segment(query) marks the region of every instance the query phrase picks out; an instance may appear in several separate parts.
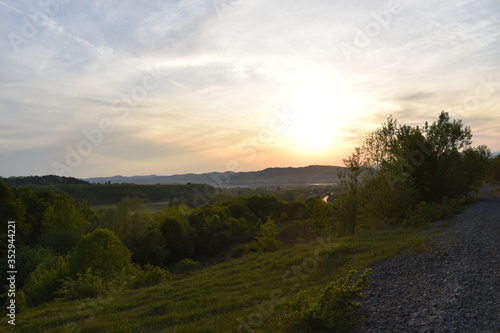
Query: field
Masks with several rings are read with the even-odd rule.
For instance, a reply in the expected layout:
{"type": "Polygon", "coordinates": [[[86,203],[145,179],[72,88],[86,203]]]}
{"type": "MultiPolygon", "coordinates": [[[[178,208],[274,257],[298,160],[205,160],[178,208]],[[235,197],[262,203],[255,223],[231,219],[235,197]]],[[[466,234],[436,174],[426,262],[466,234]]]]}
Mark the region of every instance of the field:
{"type": "MultiPolygon", "coordinates": [[[[159,212],[164,208],[169,206],[170,205],[168,201],[162,201],[158,202],[146,203],[144,205],[147,213],[154,214],[159,212]]],[[[97,211],[104,210],[110,208],[114,208],[118,205],[116,204],[106,204],[102,205],[92,205],[91,208],[92,209],[97,212],[97,211]]]]}
{"type": "Polygon", "coordinates": [[[300,290],[309,289],[313,293],[324,287],[327,283],[344,275],[353,269],[361,271],[369,265],[405,249],[420,251],[425,248],[425,237],[416,229],[389,229],[391,230],[366,231],[351,237],[333,240],[325,237],[312,242],[282,248],[275,252],[251,254],[238,259],[226,260],[185,275],[176,275],[170,282],[152,287],[134,290],[113,286],[100,298],[67,302],[57,301],[27,310],[19,315],[17,328],[21,331],[44,332],[61,332],[65,327],[72,331],[79,329],[83,332],[232,332],[237,331],[246,332],[252,329],[258,332],[285,332],[286,323],[284,316],[287,302],[300,290]]]}

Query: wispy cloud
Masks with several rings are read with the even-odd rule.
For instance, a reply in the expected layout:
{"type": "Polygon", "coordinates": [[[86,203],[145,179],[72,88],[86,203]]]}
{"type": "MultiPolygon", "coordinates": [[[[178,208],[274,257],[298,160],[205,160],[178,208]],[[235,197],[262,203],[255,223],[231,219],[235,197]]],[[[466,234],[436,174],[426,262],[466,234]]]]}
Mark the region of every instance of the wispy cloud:
{"type": "MultiPolygon", "coordinates": [[[[472,126],[476,144],[488,143],[494,151],[500,150],[498,135],[495,130],[500,124],[496,106],[500,101],[500,77],[494,76],[488,88],[480,88],[484,78],[500,74],[500,3],[494,0],[400,1],[400,8],[384,18],[391,2],[385,0],[369,1],[292,0],[283,2],[212,0],[157,1],[142,2],[92,1],[67,3],[37,27],[38,33],[19,45],[19,52],[15,53],[8,38],[0,39],[0,60],[3,64],[0,79],[0,115],[5,119],[0,135],[1,175],[45,173],[53,160],[64,160],[65,148],[84,139],[82,132],[96,127],[103,118],[112,119],[115,129],[73,173],[76,177],[114,174],[114,163],[120,163],[122,174],[165,173],[223,170],[231,159],[241,159],[241,145],[269,130],[275,114],[298,99],[310,99],[310,108],[319,108],[310,89],[322,89],[329,92],[334,115],[336,120],[331,129],[337,133],[328,150],[321,155],[298,149],[282,132],[273,133],[273,139],[260,146],[254,159],[243,158],[245,170],[253,170],[268,163],[287,164],[339,164],[357,141],[392,114],[403,123],[418,124],[425,120],[432,121],[443,108],[472,126]],[[115,101],[140,93],[144,78],[153,71],[161,72],[162,82],[132,107],[126,119],[119,118],[113,108],[115,101]],[[348,60],[341,45],[357,47],[348,60]],[[484,93],[476,97],[478,88],[484,93]]],[[[0,0],[0,35],[12,33],[22,37],[24,24],[36,24],[36,16],[45,14],[42,6],[37,3],[0,0]]]]}

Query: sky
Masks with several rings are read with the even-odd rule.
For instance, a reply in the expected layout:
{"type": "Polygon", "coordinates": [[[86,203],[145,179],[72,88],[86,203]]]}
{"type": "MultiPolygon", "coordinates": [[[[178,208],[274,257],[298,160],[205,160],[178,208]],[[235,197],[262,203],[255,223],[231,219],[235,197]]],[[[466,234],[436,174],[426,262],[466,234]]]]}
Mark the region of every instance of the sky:
{"type": "Polygon", "coordinates": [[[55,174],[80,178],[119,175],[164,175],[218,171],[252,171],[272,167],[295,167],[311,165],[341,165],[344,158],[391,115],[403,124],[418,125],[434,121],[442,109],[472,128],[474,146],[485,144],[494,152],[500,150],[500,3],[496,0],[197,0],[86,0],[0,0],[0,177],[55,174]]]}

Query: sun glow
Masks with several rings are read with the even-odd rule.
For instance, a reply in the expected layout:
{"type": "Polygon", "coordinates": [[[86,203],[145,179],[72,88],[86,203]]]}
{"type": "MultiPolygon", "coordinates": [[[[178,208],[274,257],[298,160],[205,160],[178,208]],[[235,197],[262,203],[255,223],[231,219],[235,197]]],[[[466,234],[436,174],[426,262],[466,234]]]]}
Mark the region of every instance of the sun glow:
{"type": "Polygon", "coordinates": [[[349,107],[349,101],[346,97],[330,92],[326,89],[311,89],[299,91],[295,96],[291,98],[289,103],[290,111],[294,116],[294,121],[288,129],[286,134],[294,147],[298,152],[311,153],[320,153],[332,148],[335,144],[339,134],[338,132],[343,122],[342,117],[352,106],[349,107]]]}

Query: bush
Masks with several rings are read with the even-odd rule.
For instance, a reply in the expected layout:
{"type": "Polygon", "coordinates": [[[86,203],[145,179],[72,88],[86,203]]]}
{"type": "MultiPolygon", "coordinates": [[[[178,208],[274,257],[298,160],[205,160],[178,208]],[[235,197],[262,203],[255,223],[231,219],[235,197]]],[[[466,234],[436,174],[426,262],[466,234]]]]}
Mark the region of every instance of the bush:
{"type": "Polygon", "coordinates": [[[82,236],[73,253],[70,260],[71,270],[74,277],[78,273],[85,273],[90,267],[95,275],[99,276],[105,280],[111,279],[114,273],[120,271],[129,265],[131,260],[131,252],[125,247],[117,236],[110,230],[98,228],[93,232],[82,236]]]}
{"type": "Polygon", "coordinates": [[[176,264],[176,269],[181,272],[185,274],[192,271],[197,268],[200,264],[199,262],[193,261],[193,260],[189,258],[184,258],[186,259],[183,259],[176,264]]]}
{"type": "Polygon", "coordinates": [[[490,180],[493,182],[500,183],[500,155],[497,155],[496,157],[490,160],[490,171],[489,169],[490,176],[490,180]]]}
{"type": "Polygon", "coordinates": [[[136,271],[134,272],[135,278],[129,283],[129,287],[133,289],[143,288],[146,287],[156,285],[171,279],[171,274],[168,270],[155,266],[149,264],[144,266],[144,268],[137,267],[136,271]]]}
{"type": "Polygon", "coordinates": [[[19,268],[16,280],[16,286],[19,288],[23,288],[27,283],[32,272],[35,271],[38,266],[49,258],[57,258],[57,257],[50,248],[38,247],[29,248],[31,247],[22,248],[17,252],[16,263],[19,268]]]}
{"type": "Polygon", "coordinates": [[[16,293],[16,314],[18,314],[22,312],[27,309],[27,303],[25,291],[21,290],[16,293]]]}
{"type": "Polygon", "coordinates": [[[259,248],[264,251],[273,251],[277,250],[280,246],[281,242],[276,239],[278,235],[278,230],[274,222],[271,218],[268,218],[265,224],[261,225],[261,235],[257,237],[257,240],[259,248]]]}
{"type": "Polygon", "coordinates": [[[69,267],[67,257],[49,257],[43,262],[32,272],[24,289],[26,297],[26,302],[28,306],[35,306],[51,300],[56,296],[55,292],[61,288],[61,281],[69,276],[69,267]]]}
{"type": "Polygon", "coordinates": [[[98,296],[100,292],[104,291],[104,284],[102,279],[98,276],[92,274],[92,269],[90,268],[84,273],[77,273],[77,279],[73,279],[69,277],[64,281],[62,287],[57,293],[67,300],[71,300],[83,298],[93,298],[98,296]]]}
{"type": "Polygon", "coordinates": [[[418,226],[425,226],[432,222],[437,221],[448,218],[458,213],[460,209],[459,203],[457,200],[445,198],[442,203],[430,202],[420,202],[409,214],[407,221],[407,225],[418,226]]]}
{"type": "Polygon", "coordinates": [[[303,291],[299,292],[295,299],[289,303],[292,312],[288,316],[293,326],[308,332],[320,332],[326,330],[337,332],[346,332],[354,330],[358,326],[359,322],[354,316],[354,310],[360,306],[360,302],[364,297],[364,292],[368,286],[368,276],[371,270],[367,269],[360,277],[357,281],[354,281],[357,272],[353,270],[346,276],[336,281],[330,282],[321,292],[317,297],[311,298],[303,291]]]}
{"type": "Polygon", "coordinates": [[[258,252],[261,248],[258,242],[254,241],[247,244],[239,244],[233,247],[229,255],[229,257],[234,259],[239,258],[249,253],[258,252]]]}
{"type": "Polygon", "coordinates": [[[235,246],[231,249],[229,256],[231,258],[237,259],[235,258],[240,258],[246,254],[246,244],[239,244],[235,246]]]}

